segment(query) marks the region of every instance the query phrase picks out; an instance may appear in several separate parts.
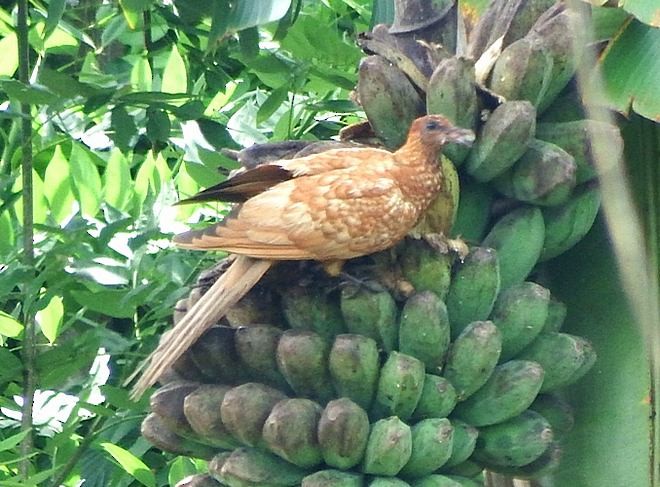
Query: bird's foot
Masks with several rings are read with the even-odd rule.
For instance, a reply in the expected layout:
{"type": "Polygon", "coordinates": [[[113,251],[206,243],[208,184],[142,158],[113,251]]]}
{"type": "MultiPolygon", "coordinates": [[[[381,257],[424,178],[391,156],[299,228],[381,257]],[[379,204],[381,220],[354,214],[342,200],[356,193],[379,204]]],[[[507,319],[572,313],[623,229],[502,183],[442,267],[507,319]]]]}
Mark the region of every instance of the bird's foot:
{"type": "Polygon", "coordinates": [[[361,290],[366,290],[374,293],[381,292],[385,289],[382,284],[372,279],[358,277],[343,270],[338,277],[341,279],[338,286],[343,289],[349,289],[355,293],[359,292],[361,290]]]}
{"type": "Polygon", "coordinates": [[[440,253],[444,254],[455,253],[462,263],[469,253],[469,248],[465,241],[459,238],[455,239],[451,239],[440,233],[432,233],[430,234],[426,234],[422,237],[427,244],[440,253]]]}

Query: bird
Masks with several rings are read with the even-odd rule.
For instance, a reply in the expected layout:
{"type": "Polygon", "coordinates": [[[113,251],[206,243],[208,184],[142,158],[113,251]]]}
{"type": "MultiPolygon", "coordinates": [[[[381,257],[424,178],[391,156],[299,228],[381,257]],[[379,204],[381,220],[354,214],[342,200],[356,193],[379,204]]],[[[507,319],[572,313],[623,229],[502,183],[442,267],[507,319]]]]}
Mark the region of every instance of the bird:
{"type": "Polygon", "coordinates": [[[221,221],[204,229],[187,231],[174,237],[174,243],[181,248],[200,250],[222,250],[234,255],[233,263],[165,337],[148,359],[148,365],[133,388],[132,397],[137,399],[196,342],[198,338],[247,293],[277,261],[318,260],[330,275],[338,275],[344,261],[390,248],[406,236],[441,190],[443,175],[438,157],[447,143],[471,144],[474,139],[473,131],[455,126],[443,115],[427,115],[413,120],[405,143],[394,152],[374,147],[340,148],[293,159],[271,161],[243,171],[179,203],[222,201],[239,204],[221,221]]]}

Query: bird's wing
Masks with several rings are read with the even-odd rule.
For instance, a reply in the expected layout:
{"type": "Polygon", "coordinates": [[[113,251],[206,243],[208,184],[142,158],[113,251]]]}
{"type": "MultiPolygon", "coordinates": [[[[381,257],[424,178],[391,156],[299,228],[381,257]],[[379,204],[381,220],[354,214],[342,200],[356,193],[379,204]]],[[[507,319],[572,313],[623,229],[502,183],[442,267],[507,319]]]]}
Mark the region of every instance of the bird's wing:
{"type": "Polygon", "coordinates": [[[321,174],[331,171],[364,165],[368,161],[383,161],[392,160],[392,153],[383,150],[372,148],[340,148],[289,160],[278,160],[239,172],[225,181],[204,190],[190,198],[180,201],[179,204],[194,203],[209,201],[221,201],[242,203],[281,182],[302,176],[321,174]]]}
{"type": "Polygon", "coordinates": [[[319,260],[347,259],[381,250],[398,241],[416,221],[415,209],[407,202],[395,180],[382,172],[360,170],[354,167],[298,178],[280,183],[246,201],[236,214],[211,227],[178,235],[173,241],[180,246],[194,249],[221,250],[263,259],[286,260],[314,259],[319,260]]]}

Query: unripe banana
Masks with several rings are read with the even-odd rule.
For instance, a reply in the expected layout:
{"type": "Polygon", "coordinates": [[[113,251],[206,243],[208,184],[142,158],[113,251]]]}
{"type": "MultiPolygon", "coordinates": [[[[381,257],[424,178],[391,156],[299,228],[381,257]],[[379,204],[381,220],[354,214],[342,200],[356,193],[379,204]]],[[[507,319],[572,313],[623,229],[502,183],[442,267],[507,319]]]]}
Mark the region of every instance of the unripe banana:
{"type": "Polygon", "coordinates": [[[541,366],[535,362],[520,360],[512,360],[496,367],[490,378],[483,387],[464,402],[459,403],[454,411],[457,417],[477,427],[500,423],[516,416],[526,409],[533,401],[539,392],[543,379],[544,372],[541,366]]]}
{"type": "Polygon", "coordinates": [[[457,402],[457,395],[450,381],[443,377],[426,373],[421,395],[412,416],[413,420],[418,420],[430,418],[443,418],[448,416],[454,408],[457,402]]]}
{"type": "Polygon", "coordinates": [[[550,298],[550,292],[545,288],[533,282],[523,282],[512,286],[502,292],[496,302],[490,318],[501,332],[502,340],[502,352],[500,356],[500,362],[505,361],[517,355],[538,336],[545,324],[548,313],[548,305],[550,298]]]}
{"type": "Polygon", "coordinates": [[[204,443],[224,449],[232,449],[241,445],[230,433],[222,422],[220,406],[221,405],[225,395],[231,388],[230,386],[205,384],[200,386],[193,392],[186,396],[183,405],[183,410],[187,420],[193,430],[200,438],[204,443]]]}
{"type": "Polygon", "coordinates": [[[455,222],[452,229],[452,236],[461,238],[468,242],[480,242],[486,233],[488,223],[490,216],[493,197],[493,192],[489,185],[481,184],[476,182],[471,179],[467,179],[461,183],[460,200],[455,222]]]}
{"type": "Polygon", "coordinates": [[[368,485],[370,487],[408,487],[411,485],[406,482],[397,478],[393,477],[374,477],[368,485]]]}
{"type": "Polygon", "coordinates": [[[235,333],[235,348],[241,362],[246,368],[251,378],[285,391],[289,389],[288,383],[277,368],[276,353],[279,340],[282,334],[282,330],[276,327],[268,325],[251,325],[238,328],[235,333]]]}
{"type": "Polygon", "coordinates": [[[250,448],[238,448],[227,457],[223,459],[220,469],[214,469],[212,475],[224,485],[231,487],[279,487],[300,485],[305,474],[303,470],[271,454],[250,448]]]}
{"type": "Polygon", "coordinates": [[[277,347],[277,360],[278,368],[297,395],[316,400],[322,404],[336,396],[330,380],[328,369],[329,343],[323,338],[314,332],[301,330],[287,330],[282,334],[277,347]]]}
{"type": "Polygon", "coordinates": [[[422,241],[406,240],[402,248],[403,250],[399,257],[402,273],[405,279],[411,283],[417,292],[428,291],[434,292],[440,299],[444,299],[447,293],[451,278],[451,268],[453,260],[453,255],[447,254],[441,254],[422,241]]]}
{"type": "Polygon", "coordinates": [[[568,201],[562,205],[544,209],[543,213],[546,229],[544,244],[540,260],[547,260],[561,254],[572,247],[583,238],[592,227],[599,210],[601,197],[599,189],[595,187],[587,187],[579,191],[568,201]]]}
{"type": "Polygon", "coordinates": [[[397,475],[410,458],[412,451],[412,434],[409,426],[401,421],[398,417],[393,416],[378,421],[372,425],[362,467],[364,473],[375,475],[392,476],[397,475]]]}
{"type": "Polygon", "coordinates": [[[520,467],[508,469],[506,468],[499,468],[498,470],[521,479],[528,479],[541,478],[546,475],[557,469],[560,463],[563,451],[560,442],[553,441],[540,457],[527,465],[520,467]]]}
{"type": "Polygon", "coordinates": [[[374,339],[383,350],[390,351],[394,349],[398,338],[398,329],[396,321],[397,309],[395,301],[387,290],[374,291],[363,286],[345,286],[342,290],[340,304],[343,318],[350,333],[362,335],[374,339]]]}
{"type": "MultiPolygon", "coordinates": [[[[189,356],[197,369],[201,370],[208,381],[233,384],[248,380],[245,370],[240,364],[234,345],[234,337],[237,329],[224,326],[214,326],[204,333],[203,338],[195,342],[188,353],[181,357],[189,356]]],[[[176,366],[175,370],[181,370],[176,366]]]]}
{"type": "Polygon", "coordinates": [[[545,333],[538,336],[532,344],[520,354],[520,358],[538,362],[546,371],[540,392],[549,392],[566,386],[575,382],[590,369],[596,359],[596,355],[590,342],[583,338],[563,333],[545,333]]]}
{"type": "Polygon", "coordinates": [[[410,418],[418,403],[422,393],[425,378],[424,365],[421,361],[408,355],[396,352],[391,352],[387,360],[381,369],[376,396],[372,410],[374,417],[380,418],[393,415],[405,420],[410,418]]]}
{"type": "Polygon", "coordinates": [[[224,451],[219,453],[209,460],[207,466],[208,471],[214,480],[218,479],[221,471],[222,467],[231,454],[233,450],[231,451],[224,451]]]}
{"type": "MultiPolygon", "coordinates": [[[[453,478],[456,476],[470,479],[475,478],[481,475],[483,471],[483,466],[477,463],[471,459],[469,459],[462,462],[457,465],[452,467],[444,466],[439,473],[442,473],[453,478]]],[[[476,445],[476,438],[475,443],[476,445]]]]}
{"type": "Polygon", "coordinates": [[[333,295],[324,289],[307,286],[291,286],[282,294],[282,309],[290,328],[314,331],[325,338],[331,339],[338,334],[345,333],[346,329],[338,303],[333,295]]]}
{"type": "Polygon", "coordinates": [[[443,475],[438,474],[434,474],[428,476],[421,479],[418,479],[412,482],[412,487],[461,487],[462,484],[451,478],[443,475]]]}
{"type": "Polygon", "coordinates": [[[509,169],[526,151],[534,135],[536,114],[534,107],[528,101],[510,101],[503,103],[492,112],[481,129],[480,134],[467,159],[467,170],[477,181],[484,182],[489,181],[509,169]]]}
{"type": "MultiPolygon", "coordinates": [[[[573,156],[577,165],[576,180],[578,184],[595,178],[597,174],[593,160],[592,141],[606,139],[612,141],[612,146],[619,148],[624,147],[619,129],[615,125],[593,120],[578,120],[574,121],[553,123],[541,123],[537,125],[536,137],[554,144],[560,147],[573,156]]],[[[620,160],[623,154],[619,153],[615,156],[620,160]]]]}
{"type": "Polygon", "coordinates": [[[545,94],[552,77],[553,60],[539,39],[529,38],[523,38],[516,41],[504,49],[494,65],[489,87],[494,92],[508,100],[525,100],[537,107],[545,94]]]}
{"type": "Polygon", "coordinates": [[[571,431],[574,425],[574,417],[572,407],[567,402],[557,395],[551,394],[540,394],[531,405],[529,409],[541,414],[550,424],[552,428],[555,440],[559,440],[569,432],[571,431]]]}
{"type": "Polygon", "coordinates": [[[405,142],[408,129],[413,120],[423,113],[423,102],[412,84],[401,70],[380,56],[368,56],[360,61],[359,72],[359,80],[357,89],[360,102],[370,123],[378,137],[384,141],[385,145],[391,149],[398,147],[405,142]]]}
{"type": "Polygon", "coordinates": [[[428,373],[437,373],[441,370],[450,340],[450,329],[446,306],[435,294],[429,291],[425,291],[412,295],[403,306],[399,324],[399,351],[419,359],[425,364],[428,373]]]}
{"type": "Polygon", "coordinates": [[[413,230],[408,234],[416,239],[430,234],[437,234],[449,236],[457,214],[459,204],[460,184],[458,174],[452,162],[443,154],[440,158],[441,169],[443,176],[441,183],[441,187],[436,197],[431,203],[413,230]]]}
{"type": "Polygon", "coordinates": [[[454,387],[459,401],[465,400],[483,386],[491,375],[499,359],[502,347],[502,335],[498,328],[490,321],[476,321],[467,326],[451,345],[447,359],[444,374],[454,387]]]}
{"type": "Polygon", "coordinates": [[[446,468],[458,466],[467,460],[472,454],[476,445],[477,438],[479,434],[479,430],[473,426],[457,419],[452,419],[452,425],[454,429],[453,442],[451,454],[444,466],[446,468]]]}
{"type": "Polygon", "coordinates": [[[452,424],[445,418],[433,418],[420,421],[411,428],[412,438],[412,450],[411,457],[398,474],[407,478],[417,478],[429,475],[444,465],[450,457],[452,451],[454,431],[452,424]]]}
{"type": "Polygon", "coordinates": [[[339,396],[349,398],[365,409],[370,409],[374,397],[378,381],[380,366],[378,347],[376,341],[363,335],[349,334],[343,334],[336,337],[329,354],[329,369],[335,389],[339,396]]]}
{"type": "Polygon", "coordinates": [[[305,477],[302,479],[301,487],[364,487],[363,479],[360,474],[349,472],[345,472],[338,470],[321,470],[305,477]]]}
{"type": "Polygon", "coordinates": [[[487,319],[491,312],[500,288],[500,282],[499,265],[496,251],[490,248],[478,247],[473,247],[463,262],[455,263],[454,272],[446,299],[447,309],[451,325],[451,334],[453,338],[457,337],[469,323],[487,319]]]}
{"type": "Polygon", "coordinates": [[[559,301],[552,295],[548,304],[548,315],[542,330],[543,333],[559,332],[566,318],[567,308],[565,304],[559,301]]]}
{"type": "Polygon", "coordinates": [[[189,476],[183,479],[176,484],[175,487],[221,487],[221,484],[219,483],[209,475],[197,474],[199,475],[195,475],[189,476]]]}
{"type": "Polygon", "coordinates": [[[318,439],[324,460],[327,465],[343,470],[353,467],[359,463],[363,458],[370,430],[369,419],[365,411],[356,404],[347,398],[341,398],[329,402],[323,411],[318,424],[318,439]]]}
{"type": "MultiPolygon", "coordinates": [[[[478,105],[473,61],[466,58],[450,57],[440,61],[429,81],[426,93],[426,104],[427,112],[431,114],[443,114],[456,126],[475,130],[478,112],[478,105]]],[[[450,144],[442,150],[454,164],[460,165],[467,155],[469,149],[461,146],[450,144]]]]}
{"type": "Polygon", "coordinates": [[[287,398],[284,394],[277,390],[262,384],[254,383],[246,383],[231,389],[225,393],[220,408],[222,422],[230,433],[243,444],[251,446],[261,445],[263,425],[275,404],[287,398]]]}
{"type": "Polygon", "coordinates": [[[576,164],[574,158],[561,148],[551,143],[535,139],[522,157],[516,162],[511,170],[496,179],[494,183],[498,190],[510,197],[523,201],[545,206],[553,206],[566,202],[575,186],[576,176],[576,164]]]}
{"type": "Polygon", "coordinates": [[[150,408],[151,412],[157,414],[170,430],[182,436],[191,436],[193,433],[191,426],[185,416],[183,407],[186,396],[200,387],[199,383],[184,381],[172,382],[158,389],[150,398],[150,408]]]}
{"type": "Polygon", "coordinates": [[[543,217],[541,211],[534,207],[523,207],[510,212],[498,220],[483,241],[482,245],[496,250],[500,269],[500,289],[505,289],[516,283],[522,282],[529,274],[538,260],[543,248],[546,231],[543,217]]]}
{"type": "Polygon", "coordinates": [[[299,398],[281,400],[274,406],[264,424],[262,432],[262,439],[268,450],[291,463],[302,468],[311,468],[322,462],[321,450],[317,438],[317,427],[321,414],[321,407],[311,400],[299,398]]]}
{"type": "Polygon", "coordinates": [[[519,467],[530,463],[540,457],[548,447],[553,438],[552,430],[549,423],[539,413],[529,410],[503,423],[480,428],[479,436],[474,453],[475,460],[487,466],[519,467]]]}
{"type": "Polygon", "coordinates": [[[151,413],[146,416],[141,425],[141,434],[147,441],[161,450],[179,455],[188,456],[195,458],[210,459],[215,453],[215,449],[211,447],[183,437],[171,431],[158,415],[154,413],[151,413]]]}

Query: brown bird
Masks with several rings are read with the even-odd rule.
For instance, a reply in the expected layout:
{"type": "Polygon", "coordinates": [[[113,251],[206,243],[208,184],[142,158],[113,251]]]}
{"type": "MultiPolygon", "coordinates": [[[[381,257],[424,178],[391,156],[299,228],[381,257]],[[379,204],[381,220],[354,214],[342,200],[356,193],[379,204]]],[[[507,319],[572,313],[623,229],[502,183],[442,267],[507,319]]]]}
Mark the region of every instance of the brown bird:
{"type": "Polygon", "coordinates": [[[186,232],[175,237],[174,242],[181,247],[200,250],[222,250],[238,255],[230,267],[172,330],[151,355],[149,365],[133,389],[133,397],[139,397],[211,326],[215,323],[252,288],[275,262],[281,260],[318,260],[331,274],[337,274],[343,261],[387,249],[405,237],[440,191],[443,176],[438,159],[443,146],[449,142],[470,144],[475,137],[471,131],[455,127],[442,115],[428,115],[413,121],[405,144],[395,152],[374,148],[356,148],[336,149],[295,159],[274,161],[243,172],[183,202],[196,202],[216,200],[241,203],[230,215],[221,222],[203,230],[186,232]]]}

